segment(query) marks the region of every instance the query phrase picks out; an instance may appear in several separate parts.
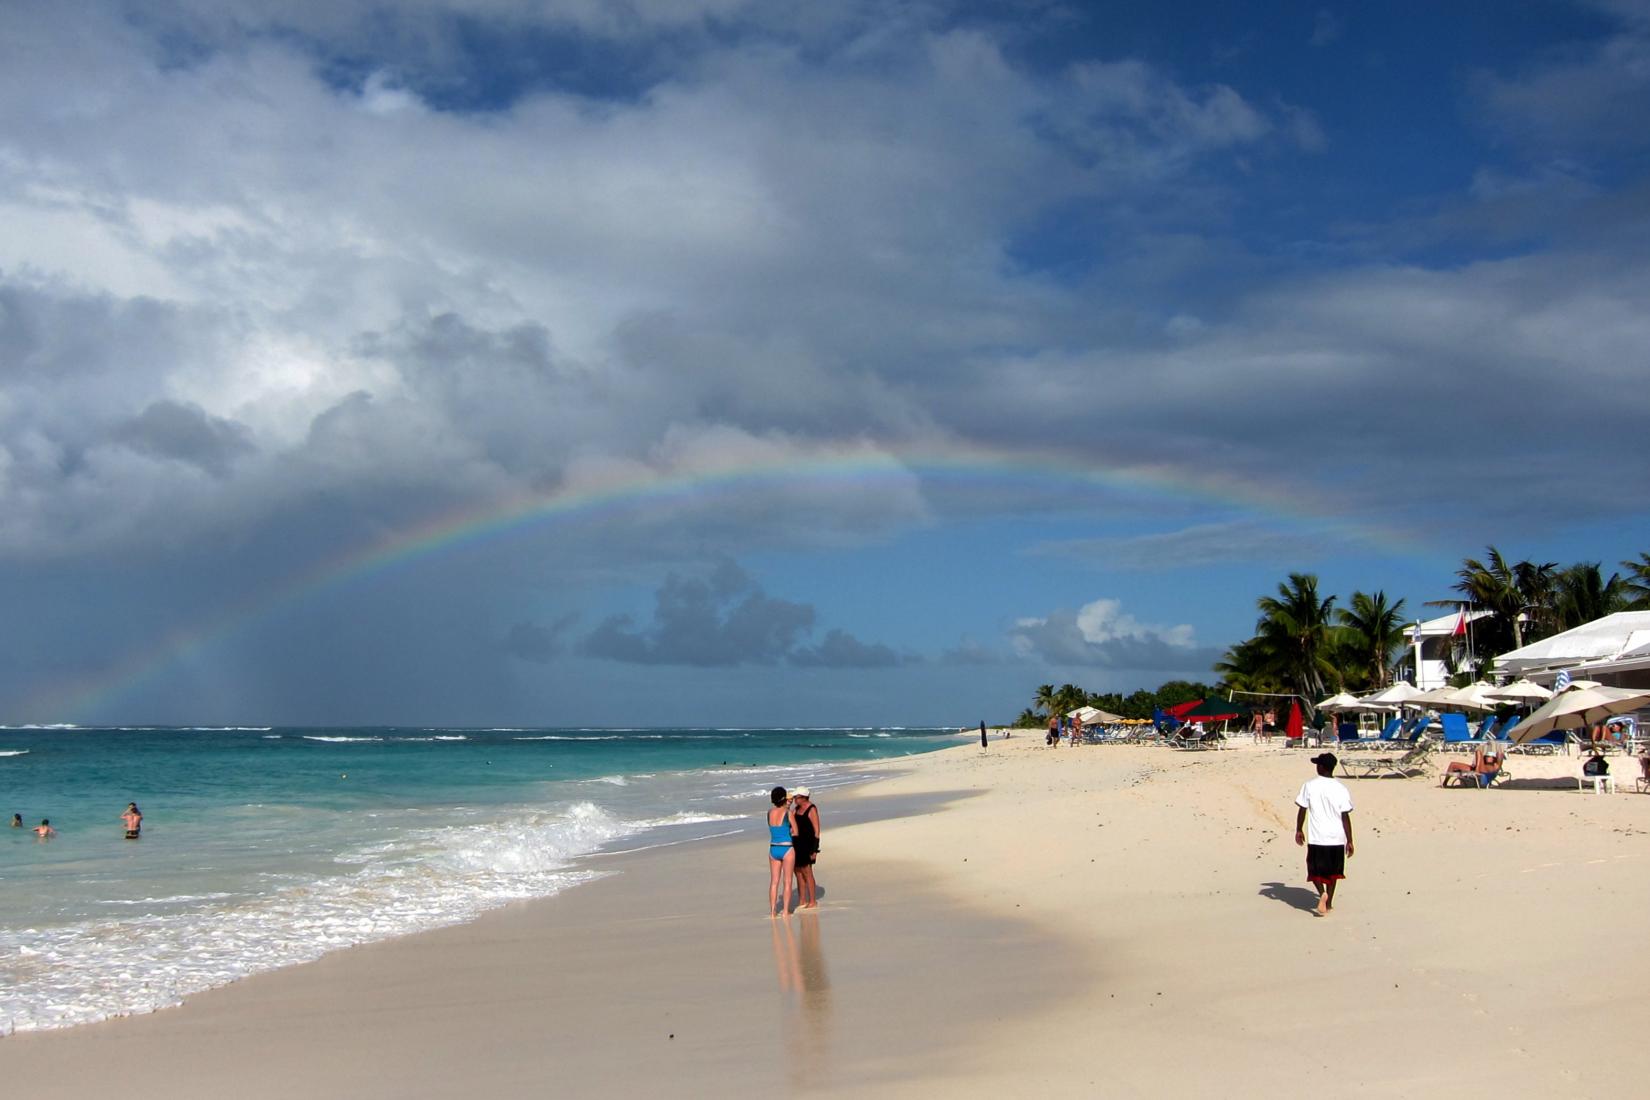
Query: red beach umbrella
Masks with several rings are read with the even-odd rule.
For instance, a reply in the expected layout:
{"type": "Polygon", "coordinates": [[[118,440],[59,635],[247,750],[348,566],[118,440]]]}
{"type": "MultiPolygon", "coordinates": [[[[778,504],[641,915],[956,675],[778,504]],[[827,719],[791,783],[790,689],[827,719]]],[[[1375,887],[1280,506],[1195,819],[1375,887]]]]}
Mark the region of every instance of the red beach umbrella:
{"type": "Polygon", "coordinates": [[[1286,723],[1286,734],[1288,739],[1296,739],[1302,737],[1304,732],[1304,725],[1302,713],[1298,700],[1292,700],[1286,723]]]}

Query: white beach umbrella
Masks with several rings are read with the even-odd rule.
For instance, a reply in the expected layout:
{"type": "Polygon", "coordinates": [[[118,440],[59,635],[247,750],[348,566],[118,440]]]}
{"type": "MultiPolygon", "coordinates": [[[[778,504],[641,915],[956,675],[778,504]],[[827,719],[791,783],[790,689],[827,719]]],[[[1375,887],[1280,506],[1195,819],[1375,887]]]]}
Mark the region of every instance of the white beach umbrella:
{"type": "Polygon", "coordinates": [[[1456,707],[1461,706],[1457,698],[1457,690],[1451,687],[1445,686],[1421,693],[1414,698],[1406,701],[1406,705],[1433,707],[1456,707]]]}
{"type": "Polygon", "coordinates": [[[1637,710],[1650,702],[1650,690],[1594,687],[1567,691],[1555,696],[1508,732],[1509,739],[1516,743],[1523,743],[1561,729],[1581,729],[1607,718],[1637,710]]]}
{"type": "Polygon", "coordinates": [[[1426,694],[1418,690],[1406,681],[1400,681],[1387,688],[1361,698],[1360,704],[1382,708],[1389,708],[1413,705],[1426,694]]]}
{"type": "Polygon", "coordinates": [[[1321,701],[1317,703],[1317,709],[1334,711],[1359,708],[1364,704],[1355,696],[1343,691],[1321,701]]]}
{"type": "Polygon", "coordinates": [[[1491,689],[1486,693],[1494,698],[1522,702],[1539,701],[1543,702],[1553,697],[1553,692],[1528,679],[1520,679],[1511,683],[1491,689]]]}
{"type": "Polygon", "coordinates": [[[1480,681],[1452,691],[1453,699],[1449,705],[1475,710],[1490,711],[1507,704],[1494,696],[1494,686],[1485,681],[1480,681]]]}

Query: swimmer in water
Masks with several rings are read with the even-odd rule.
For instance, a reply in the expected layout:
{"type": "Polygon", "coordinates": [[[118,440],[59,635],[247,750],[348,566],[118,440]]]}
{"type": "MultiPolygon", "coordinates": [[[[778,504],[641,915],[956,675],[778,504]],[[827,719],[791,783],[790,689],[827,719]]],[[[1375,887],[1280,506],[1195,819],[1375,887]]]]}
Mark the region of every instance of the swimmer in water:
{"type": "Polygon", "coordinates": [[[23,822],[20,813],[14,813],[11,822],[11,827],[16,828],[23,828],[23,822]]]}
{"type": "Polygon", "coordinates": [[[46,839],[55,836],[57,832],[50,825],[49,819],[42,819],[41,824],[33,830],[39,838],[46,839]]]}
{"type": "Polygon", "coordinates": [[[141,833],[142,815],[135,802],[131,802],[121,816],[125,826],[125,839],[138,839],[141,833]]]}

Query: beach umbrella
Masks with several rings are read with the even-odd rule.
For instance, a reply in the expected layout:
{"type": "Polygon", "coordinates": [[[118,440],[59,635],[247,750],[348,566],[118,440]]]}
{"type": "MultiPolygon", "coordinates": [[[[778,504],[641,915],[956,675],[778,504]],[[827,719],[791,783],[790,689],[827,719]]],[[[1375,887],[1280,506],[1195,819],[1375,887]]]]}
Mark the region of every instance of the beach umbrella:
{"type": "Polygon", "coordinates": [[[1215,698],[1201,700],[1176,716],[1188,721],[1198,720],[1207,721],[1216,721],[1240,717],[1249,714],[1252,709],[1247,704],[1215,698]]]}
{"type": "Polygon", "coordinates": [[[1299,701],[1291,699],[1290,710],[1286,720],[1285,730],[1287,739],[1300,739],[1304,733],[1304,722],[1299,701]]]}
{"type": "Polygon", "coordinates": [[[1486,681],[1479,681],[1457,690],[1456,695],[1458,701],[1457,705],[1472,709],[1488,711],[1495,710],[1507,704],[1494,695],[1495,686],[1486,681]]]}
{"type": "Polygon", "coordinates": [[[1414,705],[1417,700],[1426,694],[1420,691],[1406,681],[1400,681],[1387,688],[1361,698],[1361,703],[1367,706],[1390,708],[1414,705]]]}
{"type": "Polygon", "coordinates": [[[1420,693],[1412,699],[1405,701],[1405,705],[1432,707],[1453,707],[1459,705],[1456,700],[1456,689],[1446,686],[1420,693]]]}
{"type": "Polygon", "coordinates": [[[1353,709],[1357,709],[1365,705],[1355,696],[1343,691],[1321,701],[1317,705],[1318,709],[1333,711],[1353,709]]]}
{"type": "Polygon", "coordinates": [[[1418,701],[1434,705],[1488,711],[1494,710],[1505,704],[1501,701],[1488,697],[1485,692],[1493,690],[1493,686],[1481,681],[1462,688],[1441,688],[1428,692],[1418,701]]]}
{"type": "Polygon", "coordinates": [[[1526,678],[1491,689],[1486,693],[1495,698],[1515,701],[1520,703],[1535,702],[1543,702],[1553,697],[1553,692],[1526,678]]]}
{"type": "Polygon", "coordinates": [[[1088,705],[1069,712],[1068,717],[1078,718],[1086,725],[1117,723],[1124,720],[1119,716],[1088,705]]]}
{"type": "Polygon", "coordinates": [[[1508,732],[1510,740],[1521,744],[1561,729],[1583,729],[1604,719],[1638,710],[1650,701],[1650,690],[1598,687],[1565,691],[1555,696],[1508,732]]]}

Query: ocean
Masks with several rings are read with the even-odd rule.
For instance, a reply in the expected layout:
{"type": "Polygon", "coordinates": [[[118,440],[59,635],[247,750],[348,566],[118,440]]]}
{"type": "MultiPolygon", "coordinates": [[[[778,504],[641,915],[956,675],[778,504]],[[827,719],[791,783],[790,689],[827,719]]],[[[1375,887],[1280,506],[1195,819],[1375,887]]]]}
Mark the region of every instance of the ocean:
{"type": "Polygon", "coordinates": [[[834,788],[859,781],[851,765],[955,745],[955,731],[928,729],[710,729],[126,728],[0,727],[0,1034],[71,1025],[178,1004],[188,994],[343,948],[471,919],[511,900],[549,896],[597,877],[583,859],[593,853],[696,841],[743,830],[765,809],[772,785],[834,788]],[[144,814],[143,837],[125,841],[120,814],[134,800],[144,814]],[[48,817],[59,835],[42,842],[30,830],[48,817]],[[14,812],[29,828],[7,828],[14,812]]]}

